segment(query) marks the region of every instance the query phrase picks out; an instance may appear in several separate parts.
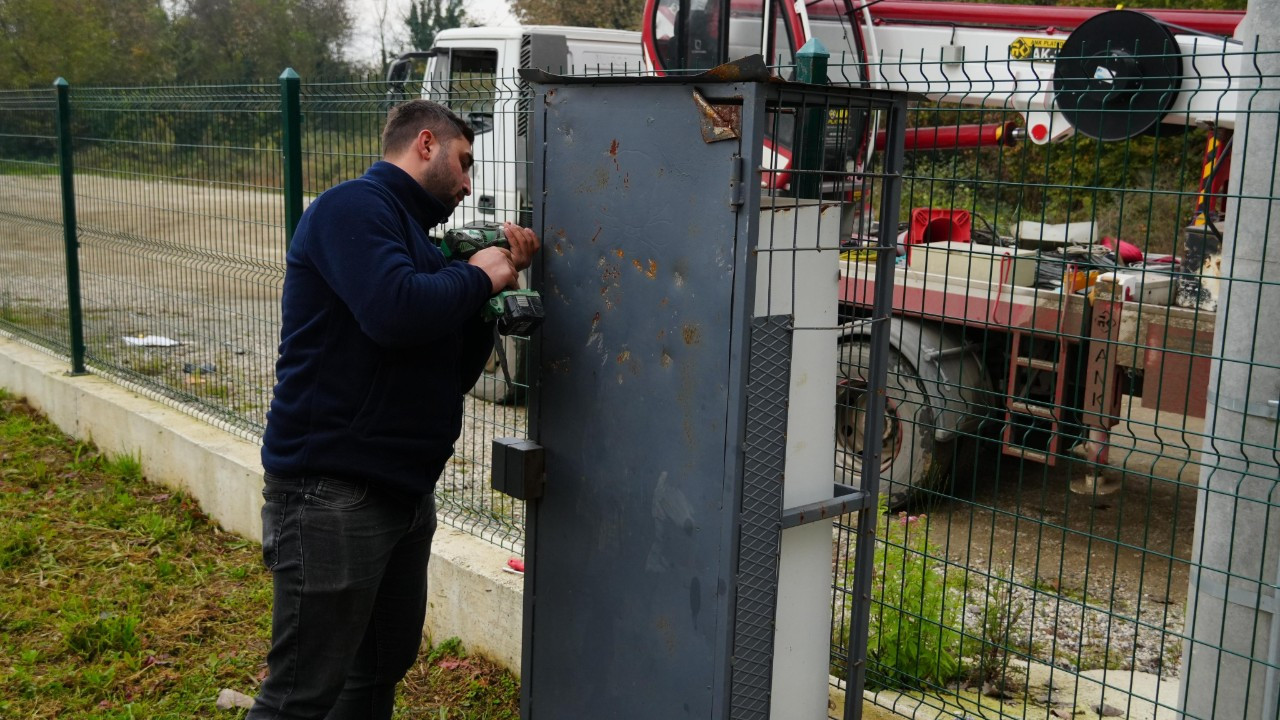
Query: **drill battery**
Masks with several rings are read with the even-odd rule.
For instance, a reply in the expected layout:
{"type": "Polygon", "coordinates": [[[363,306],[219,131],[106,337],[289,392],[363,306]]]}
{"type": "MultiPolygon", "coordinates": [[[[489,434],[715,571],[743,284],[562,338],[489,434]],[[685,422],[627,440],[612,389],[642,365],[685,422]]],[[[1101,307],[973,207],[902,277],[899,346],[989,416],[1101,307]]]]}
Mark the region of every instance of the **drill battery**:
{"type": "Polygon", "coordinates": [[[528,336],[539,327],[545,317],[540,294],[532,289],[506,290],[489,299],[484,307],[483,316],[486,321],[496,322],[498,334],[528,336]]]}
{"type": "MultiPolygon", "coordinates": [[[[543,308],[540,295],[532,289],[503,290],[490,298],[485,305],[481,314],[486,322],[496,322],[498,333],[502,335],[529,335],[539,327],[544,317],[543,308]]],[[[465,261],[481,250],[490,247],[498,247],[506,249],[510,247],[500,224],[481,221],[476,221],[446,232],[440,244],[440,248],[446,259],[465,261]]]]}

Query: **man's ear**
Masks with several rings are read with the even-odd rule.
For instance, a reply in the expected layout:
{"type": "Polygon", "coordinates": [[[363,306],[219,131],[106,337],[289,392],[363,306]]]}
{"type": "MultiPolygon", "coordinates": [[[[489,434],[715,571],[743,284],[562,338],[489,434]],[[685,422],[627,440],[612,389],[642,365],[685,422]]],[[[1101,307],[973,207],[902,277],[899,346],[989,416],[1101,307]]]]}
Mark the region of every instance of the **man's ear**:
{"type": "Polygon", "coordinates": [[[423,129],[419,133],[415,140],[415,149],[422,161],[429,161],[434,153],[438,151],[440,144],[429,129],[423,129]]]}

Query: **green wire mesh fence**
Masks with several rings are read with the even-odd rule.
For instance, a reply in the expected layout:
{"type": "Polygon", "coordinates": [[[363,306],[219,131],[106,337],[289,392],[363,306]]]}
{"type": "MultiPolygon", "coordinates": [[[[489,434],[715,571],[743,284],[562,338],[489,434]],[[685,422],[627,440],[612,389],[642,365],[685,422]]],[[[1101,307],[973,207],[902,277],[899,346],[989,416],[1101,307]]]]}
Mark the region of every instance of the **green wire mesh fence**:
{"type": "Polygon", "coordinates": [[[281,226],[278,91],[273,85],[249,86],[72,89],[72,119],[86,352],[89,366],[177,403],[196,407],[200,413],[250,438],[260,435],[274,382],[273,365],[285,241],[281,226]]]}
{"type": "Polygon", "coordinates": [[[70,336],[64,263],[62,202],[59,182],[56,119],[56,99],[53,89],[39,91],[0,91],[0,194],[0,223],[4,226],[3,271],[0,275],[0,321],[6,329],[27,340],[63,354],[70,354],[70,336]]]}
{"type": "MultiPolygon", "coordinates": [[[[1276,82],[1273,53],[1246,54],[1228,42],[1221,50],[1186,58],[1182,88],[1121,89],[1102,83],[1081,92],[1071,132],[1048,143],[1036,121],[997,107],[1032,107],[1045,82],[998,83],[1008,59],[941,62],[907,57],[885,59],[879,71],[930,97],[916,106],[905,174],[882,476],[886,509],[878,530],[866,681],[879,704],[916,717],[1067,717],[1080,712],[1132,717],[1233,717],[1243,707],[1274,717],[1280,633],[1256,630],[1276,589],[1277,438],[1275,429],[1276,359],[1264,315],[1280,284],[1266,232],[1276,193],[1273,168],[1276,82]],[[1167,112],[1138,114],[1155,94],[1167,112]],[[1252,163],[1254,183],[1240,178],[1252,163]]],[[[855,328],[870,304],[869,252],[854,235],[842,270],[842,309],[856,322],[840,348],[837,466],[849,477],[860,469],[867,339],[855,328]]],[[[848,637],[842,621],[857,601],[848,593],[854,526],[844,525],[836,542],[835,644],[848,637]]],[[[857,80],[861,67],[846,63],[832,75],[857,80]]]]}
{"type": "MultiPolygon", "coordinates": [[[[1210,79],[1241,80],[1233,105],[1222,98],[1139,132],[1104,141],[1080,134],[1056,142],[1034,143],[1020,114],[994,108],[990,89],[968,96],[960,84],[914,107],[915,145],[907,152],[882,471],[885,509],[877,529],[867,677],[877,703],[914,716],[1035,717],[1080,711],[1162,718],[1183,706],[1194,667],[1239,667],[1256,693],[1268,694],[1280,670],[1280,631],[1236,644],[1234,622],[1206,587],[1265,607],[1276,594],[1276,414],[1232,368],[1274,378],[1278,363],[1265,341],[1280,279],[1262,271],[1273,186],[1274,145],[1240,128],[1276,123],[1274,58],[1260,54],[1203,63],[1183,96],[1210,95],[1210,79]]],[[[528,108],[524,86],[478,54],[435,83],[300,82],[298,117],[282,117],[279,85],[71,89],[85,343],[90,367],[255,439],[262,430],[273,381],[287,228],[285,135],[298,128],[301,203],[361,172],[380,155],[378,133],[390,105],[423,94],[447,102],[477,128],[475,191],[450,222],[528,220],[528,108]]],[[[70,347],[53,91],[0,92],[0,328],[65,355],[70,347]]],[[[525,434],[529,372],[523,338],[504,341],[507,373],[495,361],[467,400],[465,429],[438,493],[449,522],[509,548],[520,549],[523,508],[487,487],[490,439],[525,434]]],[[[858,474],[869,340],[858,325],[869,303],[871,199],[844,192],[824,199],[843,206],[840,312],[845,323],[837,369],[837,481],[858,474]]],[[[833,535],[833,677],[844,677],[856,529],[847,521],[833,535]]],[[[1215,678],[1189,716],[1210,717],[1229,694],[1215,678]]],[[[772,194],[794,192],[775,166],[759,169],[772,194]]],[[[957,71],[980,85],[990,64],[970,59],[957,71]]],[[[857,66],[832,62],[831,78],[857,81],[857,66]]]]}

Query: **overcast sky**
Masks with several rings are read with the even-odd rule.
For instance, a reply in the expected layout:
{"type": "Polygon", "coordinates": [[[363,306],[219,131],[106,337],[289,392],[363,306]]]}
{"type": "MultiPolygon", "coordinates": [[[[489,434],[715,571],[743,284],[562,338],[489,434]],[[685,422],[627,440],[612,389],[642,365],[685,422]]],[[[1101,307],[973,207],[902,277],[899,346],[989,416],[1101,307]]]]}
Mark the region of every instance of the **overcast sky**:
{"type": "MultiPolygon", "coordinates": [[[[362,62],[377,62],[379,58],[379,16],[385,9],[386,19],[384,26],[388,51],[393,53],[407,45],[407,34],[403,18],[407,15],[411,0],[349,0],[354,22],[352,41],[348,49],[349,59],[362,62]]],[[[518,25],[505,0],[464,0],[464,7],[471,18],[479,25],[518,25]]]]}

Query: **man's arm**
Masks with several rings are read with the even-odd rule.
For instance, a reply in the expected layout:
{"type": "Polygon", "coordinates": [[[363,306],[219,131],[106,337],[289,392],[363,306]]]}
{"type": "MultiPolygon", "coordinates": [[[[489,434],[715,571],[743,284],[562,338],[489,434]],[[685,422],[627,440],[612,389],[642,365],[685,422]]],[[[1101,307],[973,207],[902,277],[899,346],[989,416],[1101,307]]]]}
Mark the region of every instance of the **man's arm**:
{"type": "Polygon", "coordinates": [[[386,200],[372,189],[360,188],[337,202],[318,207],[310,223],[314,229],[307,239],[307,256],[316,270],[350,310],[364,333],[384,347],[406,347],[430,342],[460,331],[475,318],[486,299],[492,294],[495,281],[486,267],[454,262],[433,273],[417,272],[404,244],[399,219],[388,210],[386,200]]]}

